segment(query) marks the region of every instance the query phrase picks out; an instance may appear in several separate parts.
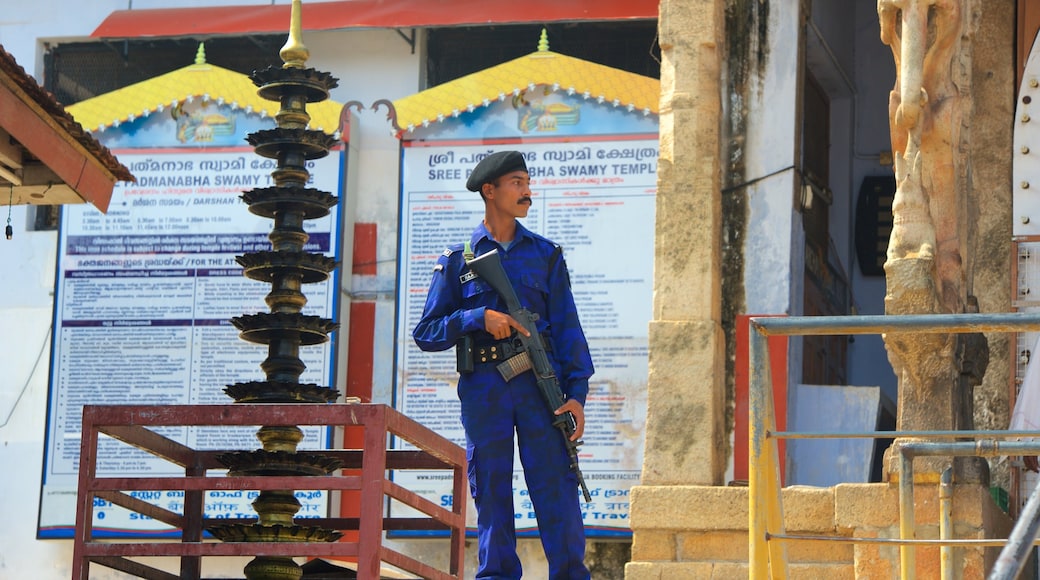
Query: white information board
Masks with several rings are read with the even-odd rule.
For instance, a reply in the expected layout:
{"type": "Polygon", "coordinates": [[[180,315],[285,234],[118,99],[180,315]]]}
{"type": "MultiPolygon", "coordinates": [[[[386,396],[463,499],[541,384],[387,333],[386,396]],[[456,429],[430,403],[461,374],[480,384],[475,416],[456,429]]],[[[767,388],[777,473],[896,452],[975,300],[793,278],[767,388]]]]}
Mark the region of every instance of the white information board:
{"type": "MultiPolygon", "coordinates": [[[[479,194],[466,191],[464,185],[470,171],[482,157],[496,150],[515,149],[527,155],[534,202],[523,225],[563,246],[581,322],[588,339],[595,368],[586,405],[586,430],[578,458],[593,500],[582,505],[589,536],[630,534],[628,492],[640,480],[646,401],[648,326],[651,314],[653,251],[658,146],[657,135],[635,135],[596,140],[568,140],[522,143],[470,145],[407,141],[403,150],[398,309],[396,408],[459,444],[466,445],[456,392],[457,378],[454,351],[431,353],[419,351],[411,334],[422,313],[435,262],[446,247],[466,241],[483,217],[484,206],[479,194]]],[[[450,476],[435,473],[397,472],[394,480],[442,505],[451,504],[450,476]]],[[[537,529],[518,457],[514,477],[517,532],[531,534],[537,529]]]]}
{"type": "MultiPolygon", "coordinates": [[[[74,523],[83,404],[189,405],[234,403],[222,390],[229,384],[265,379],[259,365],[267,356],[266,346],[243,342],[229,320],[236,316],[270,311],[263,300],[271,285],[244,278],[234,256],[268,249],[272,220],[252,215],[239,197],[244,190],[271,186],[274,161],[260,158],[249,147],[115,151],[137,179],[137,184],[117,184],[107,216],[89,205],[64,207],[59,236],[50,388],[39,537],[71,537],[74,523]]],[[[183,470],[121,443],[104,439],[97,460],[99,474],[133,477],[183,475],[183,470]]],[[[168,428],[161,433],[195,449],[259,449],[254,428],[168,428]]],[[[169,528],[101,500],[95,503],[95,528],[117,535],[160,534],[169,528]]],[[[255,517],[250,504],[257,492],[210,492],[206,501],[206,517],[255,517]]],[[[329,385],[333,378],[334,350],[330,344],[301,348],[301,357],[307,367],[300,382],[329,385]]],[[[306,251],[338,256],[338,207],[330,216],[304,223],[310,238],[306,251]]],[[[336,319],[336,274],[327,282],[303,286],[308,302],[303,313],[336,319]]],[[[340,192],[342,153],[336,149],[327,157],[309,163],[313,188],[334,193],[340,192]]],[[[140,498],[174,511],[183,509],[183,492],[136,492],[140,498]]],[[[302,491],[300,517],[326,515],[325,493],[302,491]]],[[[326,427],[308,427],[301,448],[324,448],[330,436],[326,427]]]]}

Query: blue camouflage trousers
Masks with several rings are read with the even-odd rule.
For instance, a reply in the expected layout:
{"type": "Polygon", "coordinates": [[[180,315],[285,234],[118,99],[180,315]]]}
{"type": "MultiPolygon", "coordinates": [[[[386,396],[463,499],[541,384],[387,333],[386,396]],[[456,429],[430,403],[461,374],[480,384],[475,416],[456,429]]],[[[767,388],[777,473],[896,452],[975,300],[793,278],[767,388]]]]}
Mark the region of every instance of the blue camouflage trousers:
{"type": "Polygon", "coordinates": [[[515,435],[531,501],[534,507],[540,538],[548,563],[550,580],[589,580],[590,574],[583,562],[585,551],[585,535],[576,476],[571,472],[563,435],[551,423],[551,413],[541,397],[532,372],[526,372],[505,383],[491,364],[486,364],[461,377],[458,388],[462,420],[466,435],[469,483],[477,511],[479,567],[475,577],[479,579],[518,580],[523,572],[516,551],[516,536],[513,498],[514,440],[515,435]]]}

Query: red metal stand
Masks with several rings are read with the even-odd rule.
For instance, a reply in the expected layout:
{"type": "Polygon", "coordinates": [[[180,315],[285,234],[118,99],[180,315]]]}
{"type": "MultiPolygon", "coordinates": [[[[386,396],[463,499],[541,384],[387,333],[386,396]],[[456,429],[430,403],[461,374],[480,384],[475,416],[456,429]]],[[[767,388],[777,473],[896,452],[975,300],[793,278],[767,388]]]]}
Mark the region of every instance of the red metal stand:
{"type": "Polygon", "coordinates": [[[202,558],[225,556],[280,556],[357,558],[359,579],[378,580],[382,562],[432,580],[462,579],[465,530],[466,483],[464,450],[438,434],[385,405],[361,404],[237,404],[231,405],[141,406],[84,406],[72,580],[87,580],[91,562],[144,578],[161,580],[200,579],[202,558]],[[227,477],[222,473],[210,476],[208,471],[226,469],[215,457],[230,450],[195,450],[157,433],[150,428],[194,426],[355,426],[364,428],[364,449],[338,449],[313,451],[343,461],[343,469],[360,470],[360,475],[227,477]],[[307,518],[299,523],[328,529],[357,531],[357,541],[323,542],[219,542],[202,539],[205,527],[223,523],[254,523],[250,520],[205,519],[204,514],[204,492],[212,490],[287,490],[357,491],[361,499],[361,518],[307,518]],[[180,543],[161,542],[111,543],[93,539],[93,505],[96,497],[180,529],[182,535],[180,543]],[[107,435],[184,468],[184,477],[99,477],[95,471],[99,434],[107,435]],[[447,573],[381,545],[386,530],[450,530],[450,564],[447,573]],[[388,469],[452,470],[453,474],[453,499],[450,511],[390,481],[388,469]],[[184,491],[184,513],[177,513],[130,496],[129,491],[184,491]],[[180,574],[174,574],[137,562],[133,557],[179,557],[180,574]],[[410,507],[428,517],[384,517],[387,497],[410,507]],[[413,445],[417,450],[387,450],[388,436],[392,434],[413,445]]]}

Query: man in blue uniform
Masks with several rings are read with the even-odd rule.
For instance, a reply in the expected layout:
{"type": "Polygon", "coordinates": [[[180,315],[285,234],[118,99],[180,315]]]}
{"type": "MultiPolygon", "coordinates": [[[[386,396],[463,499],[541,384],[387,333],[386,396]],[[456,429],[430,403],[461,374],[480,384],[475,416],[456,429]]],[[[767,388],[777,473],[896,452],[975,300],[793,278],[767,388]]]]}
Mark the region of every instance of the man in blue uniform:
{"type": "Polygon", "coordinates": [[[533,372],[525,372],[506,382],[495,368],[502,359],[480,362],[506,347],[513,332],[527,333],[523,326],[509,315],[498,295],[486,282],[469,274],[463,254],[478,256],[495,249],[522,305],[538,315],[537,325],[550,348],[552,362],[566,401],[555,413],[571,412],[576,420],[575,441],[582,436],[584,424],[583,406],[588,392],[588,380],[594,371],[587,343],[578,318],[562,252],[556,244],[527,230],[516,219],[526,217],[531,204],[530,180],[524,156],[516,151],[501,151],[488,156],[477,164],[465,185],[470,191],[479,192],[485,203],[485,217],[466,243],[451,247],[437,260],[423,315],[412,336],[423,351],[446,351],[468,334],[473,340],[476,359],[470,371],[461,359],[458,388],[463,426],[466,434],[469,481],[477,512],[479,567],[475,578],[519,580],[523,572],[516,551],[512,479],[515,433],[529,493],[534,507],[551,580],[587,580],[591,577],[584,563],[585,537],[576,476],[570,469],[566,446],[539,391],[533,372]]]}

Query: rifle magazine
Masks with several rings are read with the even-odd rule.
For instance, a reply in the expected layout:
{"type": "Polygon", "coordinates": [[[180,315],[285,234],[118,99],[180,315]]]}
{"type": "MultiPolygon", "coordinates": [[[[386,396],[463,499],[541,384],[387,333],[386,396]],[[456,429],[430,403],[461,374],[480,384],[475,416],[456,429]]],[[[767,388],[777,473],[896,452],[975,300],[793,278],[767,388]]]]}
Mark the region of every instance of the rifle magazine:
{"type": "Polygon", "coordinates": [[[531,359],[527,351],[525,351],[512,357],[497,365],[496,368],[504,380],[508,382],[520,374],[532,368],[532,364],[531,359]]]}

